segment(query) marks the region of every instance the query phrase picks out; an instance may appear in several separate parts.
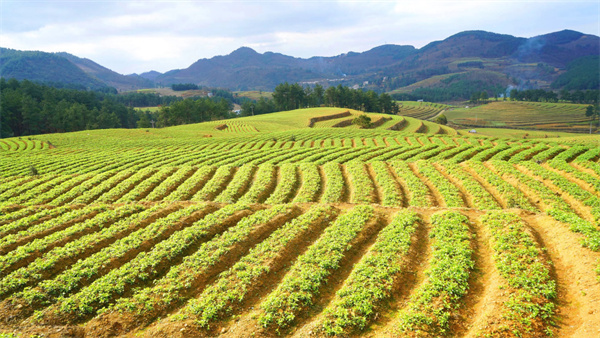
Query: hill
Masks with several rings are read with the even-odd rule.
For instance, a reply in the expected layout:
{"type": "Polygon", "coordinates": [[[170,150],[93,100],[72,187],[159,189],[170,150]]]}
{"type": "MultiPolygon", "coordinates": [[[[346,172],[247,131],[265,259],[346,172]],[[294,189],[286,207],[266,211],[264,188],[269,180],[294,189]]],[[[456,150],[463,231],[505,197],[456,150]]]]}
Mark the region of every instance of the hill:
{"type": "Polygon", "coordinates": [[[143,77],[134,74],[125,76],[117,73],[96,63],[91,60],[77,57],[67,53],[57,53],[57,55],[64,57],[82,70],[88,75],[98,79],[108,86],[116,88],[119,90],[132,90],[140,88],[147,88],[155,86],[152,81],[143,77]]]}
{"type": "Polygon", "coordinates": [[[99,89],[107,86],[103,82],[89,75],[70,61],[65,58],[55,54],[40,52],[19,51],[4,48],[0,48],[0,73],[3,78],[14,78],[18,80],[27,80],[51,83],[61,83],[69,85],[76,85],[84,88],[99,89]]]}
{"type": "MultiPolygon", "coordinates": [[[[239,91],[259,90],[272,91],[275,86],[283,82],[311,84],[320,83],[326,86],[340,84],[381,91],[421,89],[420,82],[442,75],[457,75],[467,72],[471,75],[461,80],[460,86],[473,90],[486,90],[496,92],[509,83],[520,88],[549,88],[553,84],[556,89],[574,87],[568,83],[575,81],[578,89],[596,89],[593,82],[579,79],[588,76],[577,67],[566,68],[572,63],[579,64],[589,57],[598,57],[600,48],[600,37],[567,30],[529,38],[524,38],[482,31],[466,31],[451,36],[441,41],[432,42],[419,49],[412,46],[383,45],[361,53],[351,52],[329,57],[298,58],[272,52],[258,53],[249,47],[242,47],[229,54],[198,60],[188,67],[160,73],[152,71],[138,75],[122,76],[90,61],[67,54],[53,54],[57,57],[64,57],[87,74],[82,79],[83,86],[96,80],[123,90],[137,89],[154,84],[165,86],[177,83],[190,83],[210,87],[219,87],[239,91]],[[486,80],[484,88],[480,87],[480,79],[486,80]],[[497,74],[497,78],[490,77],[491,72],[497,74]],[[562,75],[562,80],[555,82],[562,75]]],[[[20,78],[37,79],[35,72],[48,73],[44,78],[54,82],[67,82],[77,78],[72,67],[65,72],[65,80],[58,71],[50,76],[43,63],[32,59],[20,63],[29,65],[27,70],[21,66],[8,67],[6,74],[20,78]]],[[[452,93],[454,99],[468,99],[470,93],[466,95],[457,90],[452,93]]],[[[11,51],[13,59],[26,58],[27,52],[11,51]]],[[[425,85],[428,90],[436,89],[447,90],[448,85],[425,85]]],[[[599,65],[587,62],[586,67],[594,72],[599,65]]]]}
{"type": "Polygon", "coordinates": [[[142,88],[153,87],[153,82],[136,75],[124,76],[106,68],[88,59],[83,59],[67,53],[54,53],[22,51],[0,48],[0,73],[3,78],[15,78],[19,80],[28,80],[52,84],[62,84],[73,85],[77,88],[98,89],[113,87],[119,90],[129,90],[142,88]]]}
{"type": "MultiPolygon", "coordinates": [[[[157,77],[156,81],[164,84],[187,82],[225,87],[240,90],[254,89],[271,90],[278,82],[321,82],[327,84],[342,83],[349,86],[357,85],[365,88],[394,89],[421,81],[437,75],[468,71],[475,73],[481,71],[496,72],[505,77],[502,85],[509,81],[518,81],[513,85],[526,84],[546,88],[561,74],[570,62],[589,55],[598,55],[599,37],[566,30],[527,39],[481,31],[468,31],[459,33],[441,41],[433,42],[419,49],[409,46],[384,45],[362,53],[351,52],[334,57],[317,57],[301,59],[270,52],[260,54],[245,46],[228,55],[199,60],[188,68],[169,72],[157,77]]],[[[470,88],[479,88],[476,80],[468,83],[470,88]]],[[[493,82],[487,85],[492,91],[499,82],[493,82]]]]}
{"type": "MultiPolygon", "coordinates": [[[[463,336],[580,337],[600,330],[597,314],[600,310],[600,163],[600,136],[580,144],[553,139],[528,140],[456,134],[453,129],[397,115],[372,130],[330,125],[362,113],[338,108],[315,108],[159,129],[105,129],[0,140],[0,334],[29,336],[160,337],[221,336],[360,336],[371,337],[412,336],[424,331],[434,336],[463,336]]],[[[387,116],[368,114],[375,120],[387,116]]]]}

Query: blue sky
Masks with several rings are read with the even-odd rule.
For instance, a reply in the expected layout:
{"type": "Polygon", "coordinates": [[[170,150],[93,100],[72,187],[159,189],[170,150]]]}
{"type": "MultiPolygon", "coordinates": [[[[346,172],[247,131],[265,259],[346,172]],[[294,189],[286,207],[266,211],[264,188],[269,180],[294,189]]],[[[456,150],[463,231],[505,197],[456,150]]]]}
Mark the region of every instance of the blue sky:
{"type": "Polygon", "coordinates": [[[441,40],[464,30],[483,30],[522,37],[530,37],[566,29],[570,29],[589,34],[600,35],[600,2],[596,0],[582,1],[521,1],[495,0],[431,1],[427,0],[395,1],[242,1],[104,1],[100,0],[56,1],[0,0],[0,46],[21,50],[62,51],[90,59],[122,74],[137,73],[152,70],[163,72],[174,69],[187,67],[198,59],[227,54],[244,45],[261,52],[272,51],[297,57],[332,56],[350,51],[361,52],[383,44],[412,45],[419,48],[432,41],[441,40]]]}

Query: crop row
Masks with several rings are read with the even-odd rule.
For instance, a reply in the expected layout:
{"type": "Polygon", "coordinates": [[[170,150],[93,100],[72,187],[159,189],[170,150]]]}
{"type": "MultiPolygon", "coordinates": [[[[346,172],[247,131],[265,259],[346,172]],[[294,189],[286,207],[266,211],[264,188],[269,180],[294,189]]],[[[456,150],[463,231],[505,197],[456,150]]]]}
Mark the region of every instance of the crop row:
{"type": "Polygon", "coordinates": [[[442,336],[447,335],[450,325],[450,320],[454,311],[461,305],[461,299],[467,292],[469,287],[468,282],[471,270],[474,266],[473,253],[471,246],[471,235],[469,231],[467,217],[456,211],[444,211],[432,215],[431,219],[432,229],[430,233],[432,240],[430,265],[426,272],[426,279],[411,297],[407,305],[400,313],[395,323],[396,335],[401,336],[411,335],[420,336],[427,334],[433,336],[442,336]]]}
{"type": "MultiPolygon", "coordinates": [[[[32,164],[40,174],[56,173],[65,174],[88,174],[98,171],[120,171],[127,170],[138,171],[151,168],[210,165],[218,166],[229,165],[240,166],[246,163],[260,164],[267,162],[277,165],[287,162],[316,161],[322,164],[329,160],[335,160],[341,163],[357,159],[366,160],[379,156],[387,156],[390,151],[399,151],[404,154],[401,158],[392,157],[388,159],[400,159],[413,161],[430,158],[449,159],[467,150],[478,142],[473,141],[469,142],[446,136],[424,137],[384,137],[380,136],[337,139],[328,138],[290,142],[277,141],[241,142],[230,140],[222,143],[220,147],[203,145],[180,147],[165,147],[159,151],[153,151],[136,148],[122,150],[117,154],[113,151],[98,151],[82,150],[70,152],[56,153],[54,149],[47,154],[42,151],[33,161],[23,156],[11,156],[7,163],[0,165],[0,173],[4,176],[18,176],[27,175],[32,164]],[[407,146],[421,148],[412,153],[412,159],[400,149],[407,146]]],[[[520,144],[501,142],[496,146],[487,149],[484,155],[475,154],[475,160],[485,160],[494,155],[505,158],[521,150],[526,151],[522,156],[526,157],[538,153],[532,158],[545,160],[546,151],[538,152],[548,145],[539,141],[520,144]]],[[[548,149],[560,152],[566,148],[560,147],[553,147],[548,149]]]]}
{"type": "Polygon", "coordinates": [[[299,315],[302,310],[313,304],[321,286],[325,283],[326,279],[339,264],[345,253],[353,247],[353,242],[366,226],[368,221],[375,215],[372,206],[360,205],[353,209],[348,213],[341,216],[329,227],[325,231],[322,236],[299,257],[274,291],[264,299],[260,305],[262,311],[258,318],[259,323],[266,327],[271,326],[286,327],[299,315]]]}
{"type": "MultiPolygon", "coordinates": [[[[134,230],[138,222],[148,217],[154,212],[156,207],[148,211],[136,213],[128,217],[119,220],[102,229],[69,242],[63,246],[59,246],[54,248],[32,262],[25,267],[16,270],[0,281],[0,296],[6,295],[26,286],[39,281],[41,279],[47,277],[49,272],[55,272],[60,270],[62,264],[70,260],[75,260],[81,256],[120,237],[124,237],[134,230]]],[[[137,210],[142,210],[141,206],[137,206],[137,210]]]]}
{"type": "Polygon", "coordinates": [[[442,170],[440,171],[445,171],[448,175],[456,180],[458,185],[462,186],[466,190],[468,194],[467,198],[470,199],[471,204],[474,208],[486,210],[487,209],[499,209],[500,207],[489,192],[478,182],[470,175],[463,170],[459,165],[449,162],[443,162],[436,165],[442,170]]]}
{"type": "Polygon", "coordinates": [[[550,274],[550,263],[545,260],[543,250],[538,247],[534,238],[518,216],[513,213],[493,211],[482,216],[479,220],[491,233],[491,245],[494,251],[494,261],[502,279],[499,289],[502,290],[502,303],[499,309],[494,309],[494,315],[497,321],[491,321],[492,325],[488,325],[481,334],[485,336],[503,336],[508,335],[527,336],[529,332],[549,331],[554,313],[555,304],[553,300],[557,295],[556,284],[550,274]]]}
{"type": "Polygon", "coordinates": [[[352,203],[373,203],[374,202],[375,189],[373,181],[371,180],[363,162],[352,161],[347,163],[346,164],[346,169],[349,174],[349,178],[351,181],[353,186],[351,199],[352,203]]]}
{"type": "MultiPolygon", "coordinates": [[[[47,236],[35,239],[27,244],[22,245],[0,257],[0,272],[4,275],[18,265],[18,263],[35,257],[53,248],[61,243],[65,243],[74,237],[83,235],[87,232],[101,229],[113,223],[121,218],[126,217],[141,210],[141,206],[131,205],[126,205],[115,209],[110,209],[101,206],[100,208],[105,210],[95,215],[93,218],[77,223],[62,230],[54,232],[47,236]]],[[[59,222],[55,225],[61,225],[59,222]]]]}
{"type": "Polygon", "coordinates": [[[408,199],[409,206],[422,207],[432,206],[431,198],[429,190],[425,184],[421,180],[421,179],[414,174],[407,163],[403,161],[393,161],[391,165],[399,179],[406,188],[408,199]]]}
{"type": "Polygon", "coordinates": [[[520,165],[531,171],[535,175],[549,181],[558,188],[586,206],[590,207],[589,211],[597,224],[600,224],[600,198],[597,196],[582,188],[577,184],[566,178],[562,175],[547,169],[538,164],[531,162],[524,162],[520,165]]]}
{"type": "MultiPolygon", "coordinates": [[[[207,275],[212,267],[227,257],[231,257],[243,243],[247,243],[253,238],[260,238],[262,234],[266,233],[274,226],[278,226],[280,222],[285,222],[297,214],[289,205],[279,205],[268,209],[261,210],[241,220],[234,226],[201,245],[198,250],[186,257],[181,264],[173,266],[163,277],[155,281],[152,286],[135,293],[132,297],[119,299],[112,308],[116,311],[125,312],[141,320],[150,320],[167,310],[175,304],[189,299],[186,293],[197,288],[203,276],[207,275]]],[[[167,248],[163,254],[167,256],[180,255],[190,242],[187,238],[194,239],[196,235],[191,231],[177,233],[166,242],[178,243],[175,248],[167,248]]]]}
{"type": "Polygon", "coordinates": [[[496,192],[497,196],[499,196],[506,208],[518,208],[534,212],[538,210],[529,201],[525,195],[518,189],[513,186],[500,176],[480,162],[472,161],[468,161],[462,166],[468,169],[472,176],[476,175],[482,178],[482,180],[491,186],[496,192]]]}
{"type": "Polygon", "coordinates": [[[325,311],[321,324],[325,333],[339,335],[355,330],[363,330],[374,317],[377,309],[381,307],[382,301],[391,297],[392,290],[396,283],[399,275],[404,269],[407,254],[412,242],[412,236],[416,230],[418,218],[414,212],[407,210],[397,212],[392,221],[378,234],[376,241],[370,249],[356,265],[325,311]]]}
{"type": "MultiPolygon", "coordinates": [[[[208,216],[176,233],[155,245],[150,251],[141,253],[127,263],[99,278],[89,285],[83,288],[79,292],[60,300],[56,305],[54,310],[60,315],[79,318],[94,313],[114,301],[113,297],[122,294],[134,285],[153,279],[160,273],[159,267],[172,261],[183,253],[191,246],[206,236],[212,234],[211,228],[220,225],[226,217],[241,209],[237,204],[220,209],[212,216],[208,216]]],[[[205,208],[201,203],[189,207],[164,219],[165,225],[173,224],[174,220],[190,215],[205,208]]],[[[51,311],[47,311],[47,315],[56,315],[51,311]]]]}
{"type": "Polygon", "coordinates": [[[196,322],[201,326],[208,327],[210,323],[227,313],[231,313],[237,305],[250,296],[261,280],[265,278],[274,270],[280,269],[285,262],[281,260],[287,256],[283,252],[292,252],[290,245],[299,244],[300,240],[308,235],[308,232],[318,227],[323,223],[328,224],[335,215],[333,208],[317,205],[302,215],[285,224],[274,232],[266,239],[251,250],[229,269],[219,275],[217,281],[204,290],[199,297],[190,300],[180,312],[179,318],[196,318],[196,322]]]}
{"type": "Polygon", "coordinates": [[[464,203],[458,188],[447,179],[438,171],[435,168],[430,162],[424,161],[419,161],[415,164],[419,173],[432,184],[442,197],[446,207],[463,207],[464,203]]]}

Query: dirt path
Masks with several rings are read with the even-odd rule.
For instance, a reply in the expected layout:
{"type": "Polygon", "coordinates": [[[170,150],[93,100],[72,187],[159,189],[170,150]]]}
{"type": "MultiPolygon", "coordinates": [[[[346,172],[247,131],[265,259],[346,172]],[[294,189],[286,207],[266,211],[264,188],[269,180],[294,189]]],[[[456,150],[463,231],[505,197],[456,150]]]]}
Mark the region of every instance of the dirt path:
{"type": "Polygon", "coordinates": [[[568,225],[562,224],[545,215],[532,215],[523,213],[522,217],[538,234],[543,246],[547,248],[547,253],[553,264],[557,282],[558,295],[556,313],[558,317],[557,326],[554,330],[555,337],[600,337],[600,284],[594,271],[600,262],[600,254],[582,247],[580,243],[582,237],[570,231],[568,225]]]}
{"type": "Polygon", "coordinates": [[[499,280],[500,276],[494,265],[493,254],[489,244],[490,235],[486,230],[485,226],[481,225],[478,220],[482,213],[473,211],[462,211],[469,218],[470,230],[474,235],[473,242],[474,253],[473,257],[475,264],[469,280],[469,290],[457,317],[452,324],[451,330],[455,336],[474,337],[474,333],[478,332],[479,328],[487,324],[489,316],[495,312],[499,287],[499,280]]]}
{"type": "Polygon", "coordinates": [[[380,204],[384,195],[383,191],[381,187],[378,183],[376,179],[376,174],[372,167],[369,163],[365,163],[365,168],[370,180],[371,180],[373,187],[373,194],[371,197],[371,202],[376,204],[380,204]]]}

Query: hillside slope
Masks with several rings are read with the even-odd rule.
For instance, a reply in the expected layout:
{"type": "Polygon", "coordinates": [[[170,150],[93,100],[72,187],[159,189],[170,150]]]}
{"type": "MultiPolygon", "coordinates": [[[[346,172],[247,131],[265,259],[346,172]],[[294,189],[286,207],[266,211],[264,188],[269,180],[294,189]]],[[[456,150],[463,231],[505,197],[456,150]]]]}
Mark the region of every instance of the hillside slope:
{"type": "Polygon", "coordinates": [[[387,121],[376,129],[336,128],[328,124],[359,113],[328,107],[159,129],[108,129],[0,140],[0,336],[176,337],[328,337],[332,336],[373,337],[593,337],[600,329],[600,208],[600,148],[597,144],[577,145],[554,140],[525,140],[431,132],[435,125],[404,117],[400,130],[385,129],[387,121]]]}

